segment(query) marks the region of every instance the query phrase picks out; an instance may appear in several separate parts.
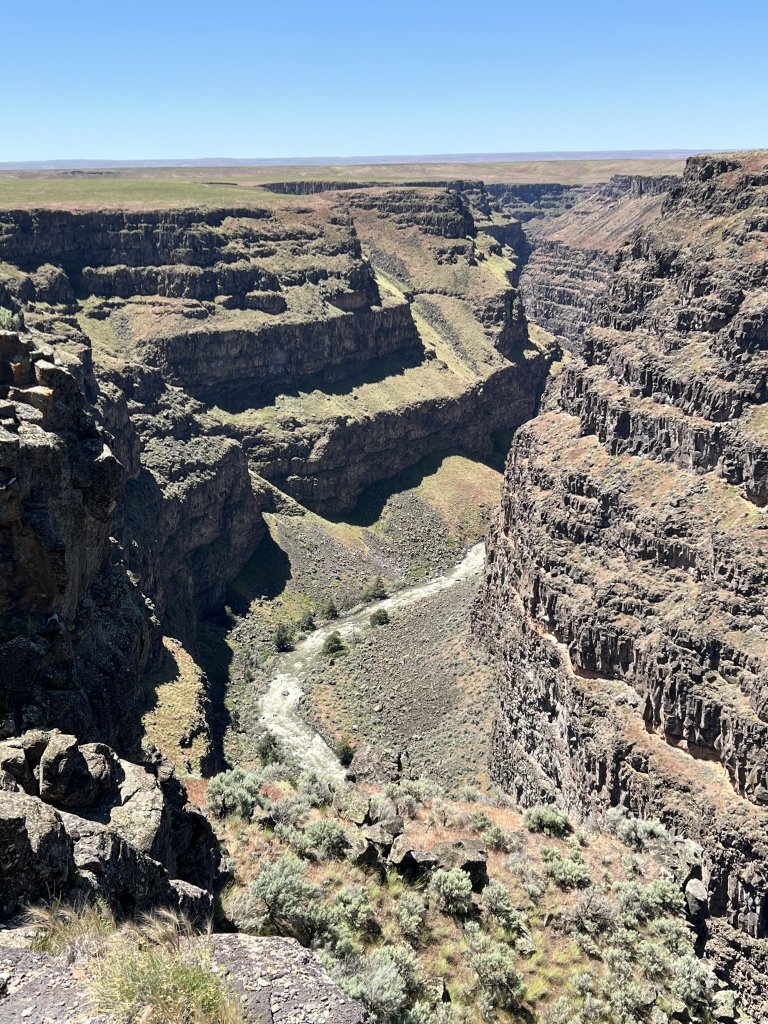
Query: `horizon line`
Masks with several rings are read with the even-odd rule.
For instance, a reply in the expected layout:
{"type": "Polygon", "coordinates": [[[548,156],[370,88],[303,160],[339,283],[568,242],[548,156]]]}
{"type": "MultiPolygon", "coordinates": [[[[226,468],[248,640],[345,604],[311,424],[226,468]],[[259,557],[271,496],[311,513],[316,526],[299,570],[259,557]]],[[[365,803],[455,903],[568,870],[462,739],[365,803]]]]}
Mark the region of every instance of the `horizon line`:
{"type": "Polygon", "coordinates": [[[88,158],[0,161],[0,170],[45,170],[93,168],[198,167],[260,167],[297,165],[312,166],[429,163],[481,163],[492,162],[507,163],[541,161],[633,159],[672,159],[707,153],[733,151],[708,148],[697,149],[570,150],[480,153],[409,154],[336,156],[235,158],[229,157],[163,158],[132,158],[126,159],[88,158]]]}

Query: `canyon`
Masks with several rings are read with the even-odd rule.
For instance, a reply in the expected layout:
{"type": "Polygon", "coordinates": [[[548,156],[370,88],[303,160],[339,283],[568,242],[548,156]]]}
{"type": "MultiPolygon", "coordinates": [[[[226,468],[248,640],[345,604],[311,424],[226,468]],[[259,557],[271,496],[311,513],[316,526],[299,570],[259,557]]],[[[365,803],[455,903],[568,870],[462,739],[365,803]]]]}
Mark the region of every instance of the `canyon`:
{"type": "MultiPolygon", "coordinates": [[[[590,184],[480,182],[476,180],[287,182],[230,186],[230,204],[5,204],[0,214],[0,436],[0,847],[7,872],[31,849],[42,865],[4,899],[6,917],[78,873],[77,892],[106,900],[118,918],[163,905],[203,919],[230,877],[216,829],[191,799],[204,777],[251,762],[265,722],[300,747],[311,724],[324,737],[311,766],[343,774],[330,748],[355,727],[352,778],[386,783],[430,771],[448,788],[489,781],[524,809],[550,803],[577,820],[596,821],[612,809],[661,823],[674,841],[674,877],[687,898],[697,951],[758,1021],[768,1010],[768,779],[766,775],[766,620],[768,448],[762,421],[768,370],[768,156],[755,154],[689,157],[682,176],[629,174],[590,184]],[[460,574],[461,629],[439,593],[467,550],[481,590],[475,599],[460,574]],[[393,613],[394,642],[383,628],[357,639],[376,610],[393,613]],[[334,631],[351,652],[328,664],[317,652],[334,631]],[[282,623],[291,639],[297,650],[276,655],[272,634],[282,623]],[[376,766],[377,742],[398,767],[394,777],[376,766]],[[475,547],[490,524],[483,571],[475,547]],[[420,641],[430,646],[431,666],[418,661],[420,641]],[[51,763],[70,788],[50,784],[51,763]]],[[[357,852],[382,868],[380,836],[357,852]]],[[[342,998],[339,1019],[358,1019],[342,998]]]]}

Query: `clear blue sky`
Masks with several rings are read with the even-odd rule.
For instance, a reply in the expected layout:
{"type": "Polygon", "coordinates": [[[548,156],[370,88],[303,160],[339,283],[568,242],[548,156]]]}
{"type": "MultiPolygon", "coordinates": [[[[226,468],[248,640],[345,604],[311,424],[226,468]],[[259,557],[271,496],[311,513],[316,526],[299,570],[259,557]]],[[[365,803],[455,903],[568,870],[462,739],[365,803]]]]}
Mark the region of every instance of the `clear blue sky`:
{"type": "Polygon", "coordinates": [[[764,0],[611,0],[488,0],[484,2],[301,0],[152,0],[2,0],[0,161],[83,158],[251,157],[639,149],[768,147],[768,2],[764,0]]]}

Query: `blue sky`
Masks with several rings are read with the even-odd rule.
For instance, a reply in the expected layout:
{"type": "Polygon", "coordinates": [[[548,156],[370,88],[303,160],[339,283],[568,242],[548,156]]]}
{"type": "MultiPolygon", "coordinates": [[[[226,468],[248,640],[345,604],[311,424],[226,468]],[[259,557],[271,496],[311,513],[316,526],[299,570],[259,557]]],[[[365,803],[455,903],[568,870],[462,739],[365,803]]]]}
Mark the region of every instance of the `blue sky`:
{"type": "Polygon", "coordinates": [[[488,1],[484,4],[393,0],[386,2],[195,0],[68,0],[0,0],[2,27],[0,161],[87,158],[255,157],[639,149],[768,147],[768,1],[654,0],[488,1]]]}

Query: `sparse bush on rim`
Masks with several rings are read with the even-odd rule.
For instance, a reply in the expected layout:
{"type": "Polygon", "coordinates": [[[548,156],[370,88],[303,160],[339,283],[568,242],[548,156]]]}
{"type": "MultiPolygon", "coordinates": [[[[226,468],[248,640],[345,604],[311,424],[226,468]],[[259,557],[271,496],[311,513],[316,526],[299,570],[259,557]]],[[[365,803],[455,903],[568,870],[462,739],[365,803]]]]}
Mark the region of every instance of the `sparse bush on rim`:
{"type": "Polygon", "coordinates": [[[528,831],[541,833],[549,837],[562,837],[572,832],[572,827],[567,815],[549,804],[532,808],[526,812],[525,820],[528,831]]]}

